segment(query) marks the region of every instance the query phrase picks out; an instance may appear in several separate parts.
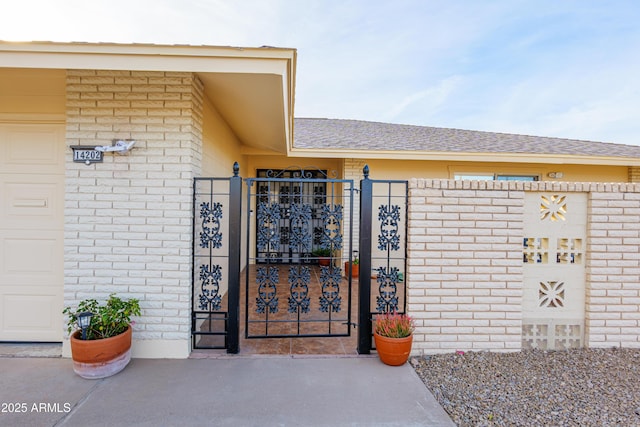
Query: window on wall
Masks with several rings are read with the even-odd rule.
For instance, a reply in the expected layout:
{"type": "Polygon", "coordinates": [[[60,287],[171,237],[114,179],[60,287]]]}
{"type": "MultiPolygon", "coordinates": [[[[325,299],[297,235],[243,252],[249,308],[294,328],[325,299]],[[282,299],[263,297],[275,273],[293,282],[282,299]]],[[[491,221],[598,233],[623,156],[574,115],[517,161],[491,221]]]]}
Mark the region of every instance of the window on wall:
{"type": "Polygon", "coordinates": [[[486,181],[490,181],[494,180],[494,175],[490,175],[470,174],[455,174],[454,177],[455,180],[469,180],[486,181]]]}
{"type": "Polygon", "coordinates": [[[501,181],[538,181],[539,177],[536,175],[518,175],[496,174],[488,174],[461,173],[453,175],[455,180],[467,180],[490,181],[496,180],[501,181]]]}
{"type": "Polygon", "coordinates": [[[538,181],[538,176],[526,175],[497,175],[495,180],[504,181],[538,181]]]}

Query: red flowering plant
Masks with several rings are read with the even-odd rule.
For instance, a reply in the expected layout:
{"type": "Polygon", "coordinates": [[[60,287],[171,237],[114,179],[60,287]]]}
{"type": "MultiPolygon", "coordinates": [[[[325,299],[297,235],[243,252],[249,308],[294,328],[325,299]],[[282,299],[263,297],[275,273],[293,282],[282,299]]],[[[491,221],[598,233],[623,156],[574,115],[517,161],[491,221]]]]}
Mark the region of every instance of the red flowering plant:
{"type": "Polygon", "coordinates": [[[394,312],[381,313],[376,315],[375,324],[375,333],[381,336],[392,338],[402,338],[410,336],[415,329],[415,324],[413,318],[412,318],[406,314],[401,314],[394,311],[394,312]]]}

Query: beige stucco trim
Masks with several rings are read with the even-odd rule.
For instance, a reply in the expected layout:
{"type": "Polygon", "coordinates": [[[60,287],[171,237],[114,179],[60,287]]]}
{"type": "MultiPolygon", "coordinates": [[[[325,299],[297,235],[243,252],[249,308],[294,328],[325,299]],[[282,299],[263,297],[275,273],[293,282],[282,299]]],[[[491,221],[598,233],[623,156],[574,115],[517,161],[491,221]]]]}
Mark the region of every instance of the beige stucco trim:
{"type": "Polygon", "coordinates": [[[281,156],[282,152],[270,150],[251,147],[244,145],[240,146],[240,153],[244,155],[268,156],[281,156]]]}
{"type": "Polygon", "coordinates": [[[132,345],[132,357],[137,358],[157,358],[180,359],[188,358],[191,351],[191,342],[188,338],[187,340],[133,340],[132,345]]]}
{"type": "Polygon", "coordinates": [[[0,113],[0,123],[45,123],[49,124],[56,123],[65,123],[65,114],[30,114],[32,113],[16,114],[0,113]]]}
{"type": "Polygon", "coordinates": [[[597,156],[578,156],[547,154],[549,155],[518,153],[488,153],[454,152],[402,151],[378,150],[310,149],[301,149],[297,148],[289,151],[289,156],[304,157],[374,159],[417,160],[452,161],[495,162],[526,163],[571,164],[626,166],[640,166],[640,158],[597,156]]]}

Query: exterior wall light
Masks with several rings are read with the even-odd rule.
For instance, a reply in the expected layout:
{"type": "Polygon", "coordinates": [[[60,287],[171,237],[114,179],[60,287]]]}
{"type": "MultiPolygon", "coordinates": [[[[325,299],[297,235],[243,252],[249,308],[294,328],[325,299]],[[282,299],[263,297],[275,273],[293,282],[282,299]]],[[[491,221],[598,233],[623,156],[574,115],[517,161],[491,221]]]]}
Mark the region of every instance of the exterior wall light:
{"type": "Polygon", "coordinates": [[[136,141],[134,140],[113,140],[112,146],[97,146],[93,149],[100,152],[116,152],[122,155],[127,153],[134,145],[136,141]]]}
{"type": "Polygon", "coordinates": [[[548,177],[553,178],[559,179],[563,177],[564,174],[561,172],[549,172],[547,175],[548,177]]]}

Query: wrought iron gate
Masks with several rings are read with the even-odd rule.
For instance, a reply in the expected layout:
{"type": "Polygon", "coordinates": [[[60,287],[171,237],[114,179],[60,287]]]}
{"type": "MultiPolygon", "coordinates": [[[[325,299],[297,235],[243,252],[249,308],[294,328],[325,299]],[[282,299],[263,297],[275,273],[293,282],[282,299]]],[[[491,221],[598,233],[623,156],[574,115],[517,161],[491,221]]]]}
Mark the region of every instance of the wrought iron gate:
{"type": "MultiPolygon", "coordinates": [[[[358,353],[367,354],[372,348],[372,323],[377,313],[393,311],[406,312],[406,263],[408,182],[402,180],[370,180],[367,166],[358,191],[352,181],[330,178],[323,171],[298,169],[261,172],[261,176],[247,179],[246,234],[246,262],[244,278],[245,338],[322,337],[351,336],[351,326],[358,327],[358,353]],[[358,283],[352,279],[350,264],[343,269],[344,261],[353,261],[353,219],[356,192],[360,196],[359,215],[359,250],[360,272],[358,283]],[[352,290],[358,289],[358,309],[357,324],[352,319],[352,290]]],[[[240,318],[240,279],[242,181],[237,162],[231,178],[194,178],[194,191],[192,306],[193,349],[226,349],[230,354],[239,352],[240,318]]]]}
{"type": "Polygon", "coordinates": [[[239,176],[239,167],[236,162],[233,167],[234,175],[230,178],[194,178],[194,197],[192,289],[192,326],[193,348],[226,349],[230,353],[237,353],[239,348],[239,301],[240,279],[241,209],[242,180],[239,176]]]}
{"type": "Polygon", "coordinates": [[[407,241],[408,181],[402,180],[373,180],[369,178],[369,169],[366,165],[363,171],[364,177],[360,184],[360,228],[359,233],[360,269],[371,274],[361,274],[359,282],[358,353],[367,355],[372,348],[372,323],[378,313],[393,312],[404,313],[406,309],[406,275],[407,241]],[[376,281],[372,287],[372,280],[376,281]]]}
{"type": "Polygon", "coordinates": [[[351,321],[351,298],[352,278],[342,267],[344,253],[348,258],[352,252],[353,180],[329,179],[324,171],[288,168],[276,171],[264,171],[260,177],[247,179],[247,203],[249,216],[255,213],[255,221],[247,220],[247,255],[248,265],[245,276],[246,313],[245,338],[349,336],[351,321]],[[249,250],[251,237],[255,236],[255,255],[249,250]],[[347,230],[343,228],[344,218],[349,218],[347,230]],[[255,227],[255,233],[251,232],[252,223],[255,227]]]}

